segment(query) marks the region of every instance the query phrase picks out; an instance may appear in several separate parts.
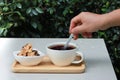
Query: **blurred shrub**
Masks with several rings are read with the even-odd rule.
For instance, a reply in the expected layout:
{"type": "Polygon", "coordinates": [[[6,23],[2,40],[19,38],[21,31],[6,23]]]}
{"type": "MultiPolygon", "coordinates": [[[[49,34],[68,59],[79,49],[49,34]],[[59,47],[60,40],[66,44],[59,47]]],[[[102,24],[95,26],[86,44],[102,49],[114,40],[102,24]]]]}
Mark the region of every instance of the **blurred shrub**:
{"type": "MultiPolygon", "coordinates": [[[[45,38],[43,37],[54,38],[59,38],[68,37],[69,35],[68,31],[69,29],[69,25],[71,18],[83,11],[88,11],[98,13],[100,14],[109,12],[120,7],[120,1],[118,0],[76,0],[2,0],[4,1],[0,2],[0,36],[3,37],[20,37],[24,38],[29,37],[40,37],[45,38]]],[[[120,64],[120,28],[116,27],[117,28],[111,28],[105,31],[99,31],[93,34],[95,38],[98,37],[102,38],[101,37],[105,39],[106,45],[110,54],[116,73],[119,78],[120,74],[120,68],[119,70],[120,64]]]]}
{"type": "Polygon", "coordinates": [[[18,0],[4,0],[4,2],[1,2],[0,5],[0,22],[1,20],[0,26],[1,24],[0,31],[0,36],[15,37],[66,37],[68,34],[68,29],[70,20],[74,15],[74,13],[76,13],[75,15],[80,12],[79,5],[83,3],[78,0],[58,0],[59,1],[53,0],[18,0]]]}

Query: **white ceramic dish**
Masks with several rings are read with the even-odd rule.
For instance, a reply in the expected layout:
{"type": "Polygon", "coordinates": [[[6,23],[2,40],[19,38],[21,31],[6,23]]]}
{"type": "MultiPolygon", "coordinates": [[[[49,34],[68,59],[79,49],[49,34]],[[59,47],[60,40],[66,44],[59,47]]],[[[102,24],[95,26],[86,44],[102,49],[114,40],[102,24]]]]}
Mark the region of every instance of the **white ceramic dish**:
{"type": "Polygon", "coordinates": [[[14,57],[21,65],[28,66],[32,66],[40,64],[40,63],[45,55],[45,54],[40,51],[37,50],[39,55],[41,56],[20,56],[16,55],[21,51],[14,51],[13,53],[14,57]]]}
{"type": "Polygon", "coordinates": [[[68,43],[72,46],[76,48],[70,50],[66,50],[62,49],[64,50],[57,50],[49,48],[52,46],[60,45],[64,45],[67,43],[63,42],[53,42],[55,43],[51,43],[46,46],[46,50],[48,55],[53,63],[54,64],[57,66],[67,66],[71,64],[71,63],[74,64],[78,64],[82,62],[83,60],[83,55],[79,50],[77,45],[73,43],[68,43]],[[76,56],[80,56],[82,58],[79,60],[75,60],[76,56]]]}

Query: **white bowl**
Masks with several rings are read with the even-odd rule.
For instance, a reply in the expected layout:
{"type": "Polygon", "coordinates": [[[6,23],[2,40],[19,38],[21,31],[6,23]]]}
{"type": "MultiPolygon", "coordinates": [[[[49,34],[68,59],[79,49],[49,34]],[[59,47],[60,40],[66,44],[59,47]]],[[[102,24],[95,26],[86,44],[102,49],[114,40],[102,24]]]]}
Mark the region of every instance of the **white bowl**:
{"type": "Polygon", "coordinates": [[[37,50],[39,55],[40,56],[20,56],[16,55],[21,51],[14,51],[13,54],[15,58],[21,65],[28,66],[38,65],[42,60],[45,55],[45,54],[40,51],[37,50]]]}

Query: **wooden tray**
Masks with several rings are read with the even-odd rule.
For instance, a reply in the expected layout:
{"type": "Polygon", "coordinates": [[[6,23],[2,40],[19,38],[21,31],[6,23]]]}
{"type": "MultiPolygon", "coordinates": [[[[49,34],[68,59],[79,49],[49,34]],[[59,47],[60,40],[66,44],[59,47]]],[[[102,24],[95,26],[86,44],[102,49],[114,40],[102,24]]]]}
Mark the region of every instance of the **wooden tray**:
{"type": "Polygon", "coordinates": [[[47,57],[44,57],[43,61],[38,65],[34,66],[22,66],[19,62],[15,61],[13,62],[12,69],[13,72],[24,73],[33,73],[31,72],[35,73],[33,72],[46,73],[81,73],[85,71],[85,62],[83,61],[82,63],[78,64],[72,64],[68,66],[64,67],[60,67],[56,66],[50,61],[49,57],[45,56],[47,57]]]}

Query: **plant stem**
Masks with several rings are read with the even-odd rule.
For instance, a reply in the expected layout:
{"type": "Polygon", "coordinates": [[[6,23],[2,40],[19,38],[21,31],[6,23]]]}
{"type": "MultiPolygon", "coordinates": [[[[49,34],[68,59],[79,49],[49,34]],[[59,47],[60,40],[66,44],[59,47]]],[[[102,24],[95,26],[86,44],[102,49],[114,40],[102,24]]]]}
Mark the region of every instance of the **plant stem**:
{"type": "Polygon", "coordinates": [[[10,14],[14,12],[6,12],[8,13],[4,13],[4,15],[10,14]]]}
{"type": "Polygon", "coordinates": [[[7,4],[7,0],[5,0],[5,4],[7,4]]]}

